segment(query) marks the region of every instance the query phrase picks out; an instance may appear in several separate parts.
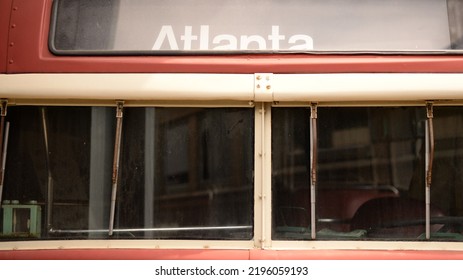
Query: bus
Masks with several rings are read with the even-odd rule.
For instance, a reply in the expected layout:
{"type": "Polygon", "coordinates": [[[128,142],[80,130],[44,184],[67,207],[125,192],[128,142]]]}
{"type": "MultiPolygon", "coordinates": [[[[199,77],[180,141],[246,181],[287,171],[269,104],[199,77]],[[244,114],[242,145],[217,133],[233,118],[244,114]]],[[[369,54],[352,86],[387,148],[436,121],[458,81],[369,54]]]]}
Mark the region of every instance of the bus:
{"type": "Polygon", "coordinates": [[[314,259],[318,260],[399,259],[463,259],[463,1],[459,0],[290,0],[220,0],[0,0],[0,259],[210,259],[225,260],[314,259]]]}

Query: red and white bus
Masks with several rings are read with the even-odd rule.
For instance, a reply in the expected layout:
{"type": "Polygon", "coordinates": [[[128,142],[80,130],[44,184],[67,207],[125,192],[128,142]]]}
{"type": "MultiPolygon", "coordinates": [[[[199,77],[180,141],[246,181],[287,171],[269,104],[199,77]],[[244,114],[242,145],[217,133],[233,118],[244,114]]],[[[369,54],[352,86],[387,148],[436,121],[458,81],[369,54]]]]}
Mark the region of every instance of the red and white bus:
{"type": "Polygon", "coordinates": [[[0,99],[1,103],[0,259],[463,259],[463,0],[415,0],[389,1],[323,0],[259,1],[230,0],[0,0],[0,99]]]}

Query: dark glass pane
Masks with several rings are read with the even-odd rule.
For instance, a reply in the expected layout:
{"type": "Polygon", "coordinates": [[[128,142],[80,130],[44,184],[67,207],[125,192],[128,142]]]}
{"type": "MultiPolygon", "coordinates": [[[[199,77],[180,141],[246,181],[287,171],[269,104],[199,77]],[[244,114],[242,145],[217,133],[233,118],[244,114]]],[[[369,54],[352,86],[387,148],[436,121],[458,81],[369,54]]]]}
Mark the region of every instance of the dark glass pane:
{"type": "Polygon", "coordinates": [[[310,110],[299,108],[272,108],[272,193],[273,239],[302,239],[310,236],[310,169],[309,165],[310,151],[309,124],[310,110]]]}
{"type": "MultiPolygon", "coordinates": [[[[254,109],[152,108],[125,108],[124,112],[122,145],[114,231],[113,238],[252,239],[253,229],[254,109]]],[[[93,107],[10,107],[7,118],[10,128],[1,220],[2,230],[0,237],[9,240],[29,238],[53,239],[72,238],[108,238],[116,116],[115,108],[93,107]]]]}
{"type": "MultiPolygon", "coordinates": [[[[425,213],[424,191],[425,109],[410,107],[396,108],[318,108],[317,201],[317,239],[364,239],[415,240],[423,237],[425,213]]],[[[309,113],[308,109],[286,108],[274,108],[272,112],[272,161],[274,230],[272,235],[277,239],[309,239],[311,230],[310,225],[309,130],[309,113]]],[[[431,216],[436,217],[446,214],[436,200],[435,189],[432,199],[431,216]]],[[[442,230],[442,226],[437,224],[432,227],[433,233],[442,230]]],[[[447,126],[450,131],[456,128],[447,126]]],[[[444,129],[444,125],[435,126],[444,129]]]]}
{"type": "Polygon", "coordinates": [[[124,167],[121,176],[121,188],[118,199],[118,228],[128,228],[147,229],[144,231],[131,233],[134,237],[170,238],[251,239],[253,219],[254,111],[249,109],[157,108],[131,109],[126,113],[122,160],[124,167]]]}
{"type": "Polygon", "coordinates": [[[8,110],[7,120],[10,124],[4,188],[3,193],[3,211],[12,210],[11,215],[3,215],[3,235],[7,238],[24,237],[24,231],[11,233],[5,231],[5,227],[12,223],[14,228],[16,208],[30,211],[30,218],[40,222],[35,232],[29,232],[33,237],[52,238],[61,234],[55,232],[58,229],[76,230],[88,227],[90,214],[89,201],[91,194],[89,187],[91,180],[92,173],[90,169],[91,135],[91,108],[77,107],[64,108],[60,107],[13,107],[8,110]]]}

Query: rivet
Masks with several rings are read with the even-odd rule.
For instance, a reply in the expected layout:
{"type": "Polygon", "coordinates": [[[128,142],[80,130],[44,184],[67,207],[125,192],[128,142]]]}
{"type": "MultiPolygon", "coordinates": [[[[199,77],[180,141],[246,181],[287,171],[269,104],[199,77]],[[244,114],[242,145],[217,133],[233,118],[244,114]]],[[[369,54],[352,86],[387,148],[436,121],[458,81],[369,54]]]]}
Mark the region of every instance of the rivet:
{"type": "Polygon", "coordinates": [[[12,24],[11,27],[11,28],[15,28],[16,26],[16,24],[12,24]]]}
{"type": "Polygon", "coordinates": [[[12,42],[9,44],[12,48],[14,46],[14,42],[12,42]]]}
{"type": "Polygon", "coordinates": [[[13,64],[15,62],[13,60],[9,60],[9,64],[13,64]]]}
{"type": "Polygon", "coordinates": [[[13,6],[13,11],[17,11],[18,9],[18,7],[16,5],[14,8],[13,6]]]}

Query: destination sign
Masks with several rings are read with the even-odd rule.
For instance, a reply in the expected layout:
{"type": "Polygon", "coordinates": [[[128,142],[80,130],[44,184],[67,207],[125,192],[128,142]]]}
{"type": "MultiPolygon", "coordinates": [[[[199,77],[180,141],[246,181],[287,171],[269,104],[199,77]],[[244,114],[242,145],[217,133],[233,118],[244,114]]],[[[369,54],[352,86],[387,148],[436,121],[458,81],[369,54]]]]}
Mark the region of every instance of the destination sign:
{"type": "Polygon", "coordinates": [[[50,48],[57,53],[139,52],[144,53],[236,52],[259,52],[394,51],[434,51],[460,49],[461,33],[463,21],[459,15],[463,12],[463,5],[460,0],[398,0],[391,1],[373,0],[257,0],[253,1],[239,0],[84,0],[54,0],[50,48]]]}
{"type": "Polygon", "coordinates": [[[152,50],[160,50],[164,49],[177,50],[192,50],[195,44],[199,50],[269,50],[267,49],[276,50],[286,49],[291,50],[313,50],[313,40],[310,36],[302,34],[298,34],[290,36],[280,34],[279,30],[279,26],[272,26],[268,35],[240,35],[236,36],[231,34],[221,34],[210,36],[210,25],[202,25],[194,31],[193,26],[185,26],[183,34],[176,35],[171,25],[163,25],[155,40],[152,50]],[[176,40],[180,37],[180,42],[176,40]]]}

